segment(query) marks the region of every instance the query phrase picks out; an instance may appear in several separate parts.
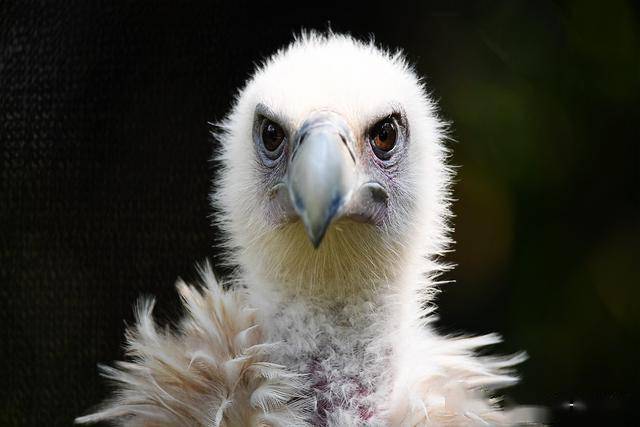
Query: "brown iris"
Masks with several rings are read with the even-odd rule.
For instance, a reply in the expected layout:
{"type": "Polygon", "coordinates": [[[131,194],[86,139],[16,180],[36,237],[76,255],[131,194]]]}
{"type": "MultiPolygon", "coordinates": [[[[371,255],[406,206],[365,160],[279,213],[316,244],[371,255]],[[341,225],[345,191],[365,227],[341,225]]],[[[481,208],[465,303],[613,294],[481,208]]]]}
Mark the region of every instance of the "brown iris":
{"type": "Polygon", "coordinates": [[[265,147],[268,151],[275,151],[281,144],[285,137],[285,133],[281,126],[274,122],[269,120],[266,120],[263,126],[262,133],[262,140],[265,147]]]}
{"type": "Polygon", "coordinates": [[[395,123],[392,118],[385,118],[376,124],[373,128],[371,134],[371,142],[374,148],[384,153],[391,151],[395,146],[397,138],[397,129],[395,123]]]}

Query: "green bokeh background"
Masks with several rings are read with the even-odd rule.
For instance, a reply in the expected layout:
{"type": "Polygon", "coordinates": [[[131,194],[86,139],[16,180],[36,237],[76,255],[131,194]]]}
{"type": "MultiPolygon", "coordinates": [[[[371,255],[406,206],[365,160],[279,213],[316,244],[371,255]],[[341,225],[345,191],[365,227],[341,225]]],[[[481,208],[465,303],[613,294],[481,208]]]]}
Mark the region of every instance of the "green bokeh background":
{"type": "Polygon", "coordinates": [[[542,399],[556,404],[573,399],[604,400],[608,394],[637,393],[640,322],[638,196],[640,158],[638,148],[639,90],[640,78],[637,10],[623,0],[604,3],[579,1],[568,3],[520,2],[484,3],[472,22],[454,17],[428,34],[439,43],[410,46],[421,58],[419,67],[439,99],[444,117],[452,120],[453,163],[460,165],[455,192],[456,251],[449,256],[459,267],[446,277],[458,283],[446,287],[441,303],[444,330],[453,323],[461,329],[490,330],[498,328],[505,336],[508,350],[527,349],[532,359],[521,369],[526,382],[516,392],[530,403],[542,399]]]}

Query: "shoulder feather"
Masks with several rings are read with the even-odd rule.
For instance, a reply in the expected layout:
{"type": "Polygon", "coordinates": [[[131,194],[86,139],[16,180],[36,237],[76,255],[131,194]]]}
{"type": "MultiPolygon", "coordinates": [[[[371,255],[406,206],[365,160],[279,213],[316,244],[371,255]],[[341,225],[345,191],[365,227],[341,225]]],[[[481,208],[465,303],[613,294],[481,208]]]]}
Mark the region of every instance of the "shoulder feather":
{"type": "Polygon", "coordinates": [[[152,316],[153,300],[141,301],[136,310],[136,323],[126,333],[128,362],[117,362],[113,367],[101,366],[102,375],[115,383],[116,391],[113,397],[93,413],[76,419],[76,423],[90,423],[107,420],[121,426],[238,426],[304,425],[304,401],[301,391],[302,380],[299,375],[288,371],[285,367],[269,362],[268,353],[276,344],[263,342],[263,335],[254,310],[248,306],[242,290],[223,290],[216,280],[210,267],[207,263],[201,270],[202,282],[201,290],[179,281],[177,285],[186,313],[177,331],[157,328],[152,316]]]}

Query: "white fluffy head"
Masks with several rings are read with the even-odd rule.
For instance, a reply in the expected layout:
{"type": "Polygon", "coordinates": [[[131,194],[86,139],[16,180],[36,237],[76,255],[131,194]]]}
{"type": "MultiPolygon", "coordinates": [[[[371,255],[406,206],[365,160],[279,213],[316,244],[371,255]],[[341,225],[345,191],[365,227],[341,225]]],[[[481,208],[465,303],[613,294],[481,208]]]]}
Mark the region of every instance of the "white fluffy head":
{"type": "Polygon", "coordinates": [[[443,126],[436,116],[434,105],[420,80],[401,53],[391,53],[375,46],[373,42],[361,42],[347,35],[306,33],[268,59],[256,71],[238,95],[234,107],[220,125],[221,131],[217,136],[221,144],[220,162],[223,168],[213,200],[235,264],[242,268],[246,277],[259,279],[261,285],[338,295],[390,285],[407,264],[416,265],[426,274],[435,267],[430,261],[447,246],[447,228],[449,171],[445,164],[446,153],[443,147],[443,126]],[[370,170],[391,186],[387,215],[379,224],[359,223],[343,217],[333,223],[320,247],[316,249],[310,244],[300,221],[279,221],[273,210],[253,135],[254,118],[258,104],[265,105],[285,121],[284,125],[296,130],[313,111],[330,111],[343,117],[355,136],[360,164],[367,164],[371,149],[365,134],[371,121],[392,111],[402,111],[407,123],[407,138],[404,154],[392,170],[370,170]]]}

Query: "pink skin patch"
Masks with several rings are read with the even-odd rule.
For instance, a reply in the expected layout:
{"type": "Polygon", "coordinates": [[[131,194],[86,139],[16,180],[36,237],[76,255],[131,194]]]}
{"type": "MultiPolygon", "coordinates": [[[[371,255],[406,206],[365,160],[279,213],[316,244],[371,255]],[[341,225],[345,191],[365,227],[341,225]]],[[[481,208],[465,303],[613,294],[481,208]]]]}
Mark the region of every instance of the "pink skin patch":
{"type": "MultiPolygon", "coordinates": [[[[317,405],[315,413],[312,420],[313,425],[320,426],[327,426],[327,415],[339,408],[349,408],[348,403],[354,400],[362,402],[366,396],[371,395],[371,390],[364,387],[357,377],[351,377],[345,378],[344,382],[354,384],[356,389],[349,395],[345,396],[337,396],[332,399],[325,398],[330,390],[330,386],[319,359],[315,358],[310,364],[309,372],[312,379],[311,389],[317,398],[317,405]]],[[[358,412],[359,418],[363,421],[369,421],[374,415],[374,410],[363,403],[359,403],[356,408],[358,412]]]]}

